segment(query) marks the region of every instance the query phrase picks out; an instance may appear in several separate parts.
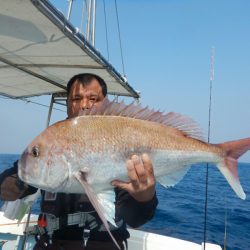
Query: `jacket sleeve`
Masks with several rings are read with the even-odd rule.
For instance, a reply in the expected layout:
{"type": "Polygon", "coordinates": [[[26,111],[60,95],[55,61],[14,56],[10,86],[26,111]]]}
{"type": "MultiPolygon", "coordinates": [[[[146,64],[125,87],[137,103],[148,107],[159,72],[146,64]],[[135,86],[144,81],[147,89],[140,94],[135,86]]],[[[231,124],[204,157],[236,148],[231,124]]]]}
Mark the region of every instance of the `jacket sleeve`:
{"type": "Polygon", "coordinates": [[[12,201],[23,198],[24,197],[37,191],[37,189],[21,181],[18,176],[17,171],[18,166],[17,161],[15,161],[13,167],[6,170],[0,174],[0,199],[7,201],[12,201]]]}
{"type": "Polygon", "coordinates": [[[145,202],[139,202],[134,199],[129,193],[123,190],[116,188],[115,187],[116,199],[116,217],[118,218],[122,218],[129,226],[134,227],[138,227],[144,224],[153,218],[156,208],[158,204],[158,200],[156,194],[154,196],[151,201],[145,202]]]}

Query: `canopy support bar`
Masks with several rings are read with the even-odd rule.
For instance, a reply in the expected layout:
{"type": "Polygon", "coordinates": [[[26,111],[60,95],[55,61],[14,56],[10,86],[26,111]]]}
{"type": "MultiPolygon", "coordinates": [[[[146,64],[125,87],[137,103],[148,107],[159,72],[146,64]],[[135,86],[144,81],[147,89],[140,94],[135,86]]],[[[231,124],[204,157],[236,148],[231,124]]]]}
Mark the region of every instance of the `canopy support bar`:
{"type": "Polygon", "coordinates": [[[54,101],[54,94],[51,95],[51,100],[49,108],[48,115],[47,119],[46,128],[49,126],[52,112],[54,101]]]}
{"type": "Polygon", "coordinates": [[[51,83],[51,84],[63,89],[64,90],[68,89],[64,86],[52,80],[45,77],[34,72],[19,66],[20,65],[15,64],[8,60],[1,57],[0,56],[0,61],[13,67],[19,69],[19,70],[24,72],[28,74],[43,80],[49,83],[51,83]]]}

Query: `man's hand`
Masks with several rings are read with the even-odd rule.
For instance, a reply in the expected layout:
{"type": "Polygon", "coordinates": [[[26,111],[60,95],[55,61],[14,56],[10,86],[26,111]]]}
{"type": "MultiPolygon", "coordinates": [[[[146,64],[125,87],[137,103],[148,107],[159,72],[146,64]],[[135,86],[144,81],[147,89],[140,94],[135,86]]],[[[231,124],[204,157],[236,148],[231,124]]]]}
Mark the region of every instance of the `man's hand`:
{"type": "Polygon", "coordinates": [[[155,191],[155,180],[152,163],[148,155],[146,154],[142,154],[141,158],[135,155],[129,160],[126,163],[127,168],[128,172],[128,177],[130,178],[130,182],[124,182],[117,180],[112,181],[112,185],[113,185],[120,188],[125,190],[136,200],[140,202],[145,202],[149,201],[154,197],[155,191]]]}

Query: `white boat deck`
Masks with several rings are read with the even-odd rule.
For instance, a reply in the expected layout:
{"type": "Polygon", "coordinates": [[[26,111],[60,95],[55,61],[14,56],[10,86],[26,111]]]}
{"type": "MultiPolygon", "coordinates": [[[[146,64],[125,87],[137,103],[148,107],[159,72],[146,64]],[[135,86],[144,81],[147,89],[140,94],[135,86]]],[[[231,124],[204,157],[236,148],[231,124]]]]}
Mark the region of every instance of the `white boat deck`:
{"type": "MultiPolygon", "coordinates": [[[[189,250],[203,250],[204,248],[203,244],[199,244],[192,242],[175,238],[133,229],[129,229],[131,237],[128,241],[128,249],[131,250],[189,250]]],[[[0,246],[2,250],[17,250],[21,249],[23,243],[25,226],[26,228],[27,214],[19,224],[17,220],[10,220],[3,216],[3,212],[0,212],[0,246]]],[[[35,242],[34,236],[29,235],[26,242],[25,247],[26,250],[32,250],[35,242]]],[[[208,243],[206,243],[206,250],[223,250],[219,245],[208,243]]],[[[37,215],[31,215],[29,227],[32,231],[32,227],[37,224],[37,215]]]]}

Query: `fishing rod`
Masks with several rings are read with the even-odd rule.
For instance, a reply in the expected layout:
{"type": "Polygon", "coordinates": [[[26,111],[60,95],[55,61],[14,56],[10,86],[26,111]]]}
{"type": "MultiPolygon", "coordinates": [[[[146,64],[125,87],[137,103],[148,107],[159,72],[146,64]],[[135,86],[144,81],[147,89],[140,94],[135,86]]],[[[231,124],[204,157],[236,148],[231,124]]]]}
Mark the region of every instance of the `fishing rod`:
{"type": "MultiPolygon", "coordinates": [[[[212,47],[211,52],[211,56],[210,75],[210,81],[209,100],[209,104],[208,123],[208,135],[207,139],[208,143],[210,142],[210,138],[211,122],[212,101],[212,91],[214,76],[214,47],[212,47]]],[[[206,249],[207,228],[207,218],[208,200],[208,175],[209,177],[208,162],[206,165],[206,177],[205,195],[205,206],[204,211],[205,209],[204,220],[204,236],[203,234],[204,240],[203,238],[204,244],[204,250],[206,249]]]]}

